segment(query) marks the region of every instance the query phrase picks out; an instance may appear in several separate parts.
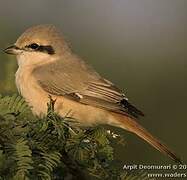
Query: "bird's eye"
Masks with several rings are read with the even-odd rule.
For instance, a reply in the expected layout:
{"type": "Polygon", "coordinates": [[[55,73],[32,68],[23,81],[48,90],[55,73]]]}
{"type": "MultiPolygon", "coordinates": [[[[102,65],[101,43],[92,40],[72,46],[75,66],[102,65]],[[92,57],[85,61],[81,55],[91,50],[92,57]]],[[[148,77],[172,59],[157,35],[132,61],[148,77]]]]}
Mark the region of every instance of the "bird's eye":
{"type": "Polygon", "coordinates": [[[28,47],[34,50],[38,49],[39,47],[39,45],[35,43],[33,43],[28,46],[28,47]]]}

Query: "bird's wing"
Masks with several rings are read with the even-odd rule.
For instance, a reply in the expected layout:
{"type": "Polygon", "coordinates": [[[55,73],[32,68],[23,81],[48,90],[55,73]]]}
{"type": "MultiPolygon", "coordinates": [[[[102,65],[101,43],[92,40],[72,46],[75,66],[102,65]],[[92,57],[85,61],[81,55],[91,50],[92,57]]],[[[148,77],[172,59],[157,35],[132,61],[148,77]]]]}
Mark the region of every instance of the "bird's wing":
{"type": "Polygon", "coordinates": [[[68,61],[68,59],[62,60],[58,60],[55,62],[37,67],[32,71],[33,75],[41,87],[51,95],[64,96],[75,101],[85,104],[101,108],[107,109],[107,110],[123,114],[134,117],[143,116],[143,113],[135,107],[129,103],[127,99],[123,93],[115,86],[108,80],[104,79],[89,66],[82,61],[76,58],[74,59],[70,58],[68,61]]]}

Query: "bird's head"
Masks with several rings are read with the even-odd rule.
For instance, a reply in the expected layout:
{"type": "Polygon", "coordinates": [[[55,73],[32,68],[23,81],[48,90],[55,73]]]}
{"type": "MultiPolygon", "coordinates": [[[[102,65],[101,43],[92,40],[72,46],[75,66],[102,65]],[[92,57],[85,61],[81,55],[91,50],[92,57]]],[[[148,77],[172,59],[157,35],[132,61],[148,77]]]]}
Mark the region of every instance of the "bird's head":
{"type": "Polygon", "coordinates": [[[57,57],[62,55],[68,51],[69,51],[69,48],[62,35],[56,27],[52,25],[37,25],[39,26],[35,26],[28,29],[19,37],[14,45],[10,46],[4,50],[7,54],[12,54],[17,56],[19,66],[20,65],[25,65],[38,64],[48,62],[53,60],[57,57]]]}

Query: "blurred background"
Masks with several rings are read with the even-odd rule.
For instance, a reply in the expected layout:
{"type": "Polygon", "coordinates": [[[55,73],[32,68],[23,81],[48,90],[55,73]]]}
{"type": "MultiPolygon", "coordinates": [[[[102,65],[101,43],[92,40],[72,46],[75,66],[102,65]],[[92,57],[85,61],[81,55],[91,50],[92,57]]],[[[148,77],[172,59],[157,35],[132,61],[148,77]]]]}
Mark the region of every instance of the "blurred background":
{"type": "MultiPolygon", "coordinates": [[[[106,78],[109,79],[122,89],[133,104],[134,104],[146,114],[145,118],[142,118],[138,121],[153,133],[153,134],[161,139],[179,155],[185,160],[187,160],[187,120],[187,21],[187,0],[97,0],[63,0],[59,1],[43,0],[34,0],[30,1],[20,0],[0,0],[0,48],[3,49],[15,42],[18,36],[27,28],[34,25],[49,23],[53,24],[60,28],[66,38],[70,43],[74,51],[88,62],[94,66],[96,70],[106,78]]],[[[114,129],[125,137],[126,147],[116,146],[115,148],[117,159],[121,160],[122,164],[167,164],[173,162],[164,156],[134,135],[119,129],[114,129]]],[[[14,77],[17,67],[15,57],[5,55],[1,50],[0,57],[0,94],[11,94],[16,92],[14,77]]]]}

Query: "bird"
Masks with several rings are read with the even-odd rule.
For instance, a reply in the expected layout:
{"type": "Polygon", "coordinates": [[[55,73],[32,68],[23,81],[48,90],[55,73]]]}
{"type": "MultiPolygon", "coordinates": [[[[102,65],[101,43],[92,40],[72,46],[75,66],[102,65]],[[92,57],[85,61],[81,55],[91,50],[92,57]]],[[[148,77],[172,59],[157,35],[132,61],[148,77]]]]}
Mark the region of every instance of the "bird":
{"type": "Polygon", "coordinates": [[[110,81],[102,77],[95,69],[74,53],[61,32],[57,27],[51,24],[41,24],[28,28],[17,40],[14,44],[4,49],[5,53],[16,55],[18,66],[15,76],[15,80],[18,91],[24,98],[31,108],[33,113],[38,116],[42,116],[46,115],[48,98],[50,96],[56,100],[55,105],[55,110],[60,116],[64,117],[66,114],[78,122],[83,126],[93,126],[101,124],[105,124],[121,128],[137,135],[162,153],[168,156],[176,162],[181,163],[181,161],[179,157],[163,143],[157,138],[155,137],[138,122],[140,117],[144,116],[144,113],[130,103],[124,92],[110,81]]]}

